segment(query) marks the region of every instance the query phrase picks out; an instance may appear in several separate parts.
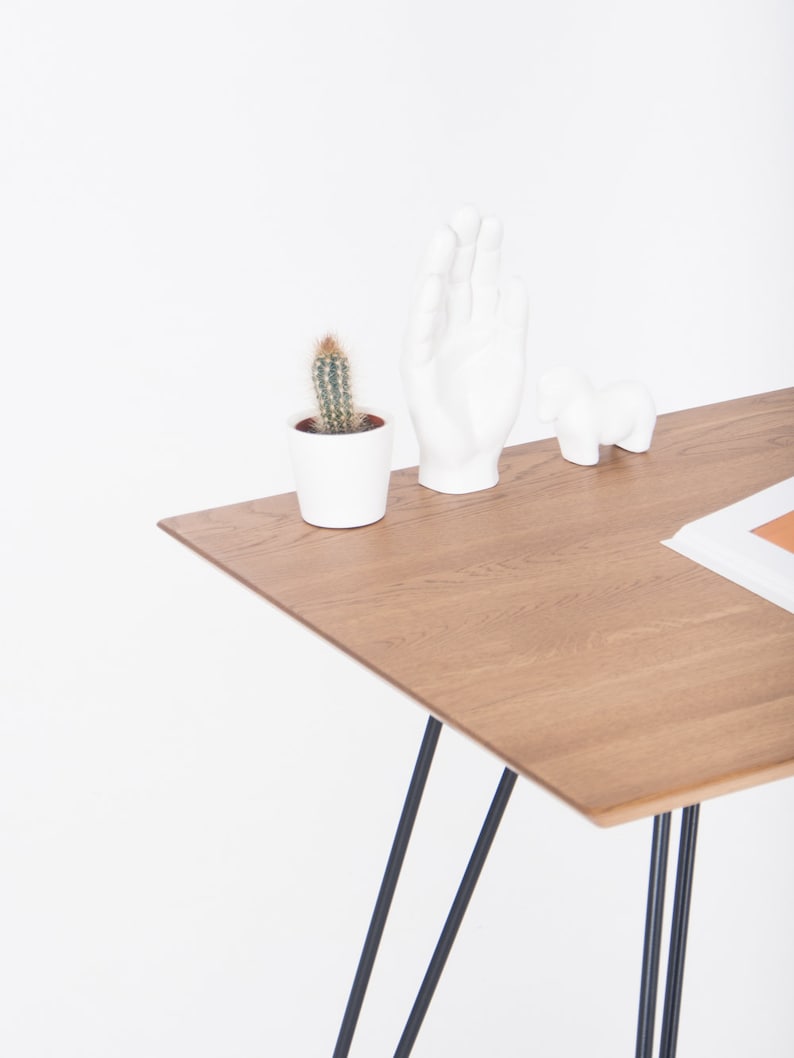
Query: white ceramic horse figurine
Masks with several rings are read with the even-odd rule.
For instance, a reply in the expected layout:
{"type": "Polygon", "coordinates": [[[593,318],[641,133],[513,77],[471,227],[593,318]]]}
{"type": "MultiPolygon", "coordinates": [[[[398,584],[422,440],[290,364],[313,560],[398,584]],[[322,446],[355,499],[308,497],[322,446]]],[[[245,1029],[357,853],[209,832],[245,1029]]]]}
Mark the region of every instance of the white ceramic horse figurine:
{"type": "Polygon", "coordinates": [[[642,383],[629,381],[617,382],[597,391],[583,372],[571,367],[550,369],[542,376],[538,385],[538,415],[542,422],[554,422],[562,456],[572,463],[589,466],[599,463],[599,445],[613,444],[637,454],[649,450],[656,420],[656,409],[649,391],[642,383]]]}

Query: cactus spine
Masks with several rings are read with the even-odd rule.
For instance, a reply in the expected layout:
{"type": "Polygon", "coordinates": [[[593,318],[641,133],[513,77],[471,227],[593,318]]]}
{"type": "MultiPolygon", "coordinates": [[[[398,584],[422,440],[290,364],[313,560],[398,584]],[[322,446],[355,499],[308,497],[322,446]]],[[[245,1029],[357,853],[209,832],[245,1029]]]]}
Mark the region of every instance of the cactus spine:
{"type": "Polygon", "coordinates": [[[316,343],[312,368],[312,378],[318,406],[318,414],[315,418],[317,433],[353,433],[367,428],[366,417],[356,411],[353,401],[348,357],[333,335],[327,335],[316,343]]]}

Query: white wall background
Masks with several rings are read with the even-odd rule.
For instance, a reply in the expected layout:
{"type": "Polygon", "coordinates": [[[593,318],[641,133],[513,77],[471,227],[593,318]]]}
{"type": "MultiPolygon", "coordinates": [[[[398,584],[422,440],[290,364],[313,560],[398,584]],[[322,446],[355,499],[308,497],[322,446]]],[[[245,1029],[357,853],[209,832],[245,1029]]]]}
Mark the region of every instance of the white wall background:
{"type": "MultiPolygon", "coordinates": [[[[526,403],[511,440],[541,436],[531,405],[535,379],[547,365],[578,361],[603,381],[634,374],[652,386],[662,412],[794,384],[794,9],[785,0],[499,1],[464,6],[447,0],[296,2],[141,0],[134,4],[5,0],[0,8],[0,429],[2,436],[0,750],[0,1053],[11,1058],[310,1058],[329,1055],[425,719],[419,708],[155,530],[157,518],[290,489],[282,420],[306,401],[305,365],[313,338],[336,328],[354,352],[363,398],[392,407],[400,419],[394,465],[414,464],[417,451],[399,389],[397,357],[415,264],[427,238],[464,201],[498,213],[506,223],[506,271],[524,275],[533,297],[526,403]]],[[[650,827],[646,822],[600,832],[524,780],[520,782],[414,1054],[459,1057],[632,1055],[650,827]]],[[[794,1037],[794,782],[787,781],[706,804],[702,816],[679,1055],[788,1057],[794,1037]]],[[[445,731],[352,1055],[362,1058],[391,1054],[500,771],[499,763],[445,731]]]]}

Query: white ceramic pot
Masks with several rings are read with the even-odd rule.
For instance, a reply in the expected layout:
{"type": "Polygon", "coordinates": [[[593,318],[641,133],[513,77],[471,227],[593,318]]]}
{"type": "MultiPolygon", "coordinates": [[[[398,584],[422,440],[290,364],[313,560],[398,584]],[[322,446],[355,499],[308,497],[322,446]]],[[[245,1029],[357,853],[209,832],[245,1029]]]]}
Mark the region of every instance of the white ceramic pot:
{"type": "Polygon", "coordinates": [[[393,429],[392,421],[383,413],[372,409],[364,409],[364,413],[383,424],[372,429],[350,434],[323,434],[300,429],[313,416],[311,411],[292,416],[288,422],[288,441],[295,477],[296,488],[301,516],[309,524],[329,528],[347,528],[366,525],[380,520],[385,514],[389,484],[393,429]]]}

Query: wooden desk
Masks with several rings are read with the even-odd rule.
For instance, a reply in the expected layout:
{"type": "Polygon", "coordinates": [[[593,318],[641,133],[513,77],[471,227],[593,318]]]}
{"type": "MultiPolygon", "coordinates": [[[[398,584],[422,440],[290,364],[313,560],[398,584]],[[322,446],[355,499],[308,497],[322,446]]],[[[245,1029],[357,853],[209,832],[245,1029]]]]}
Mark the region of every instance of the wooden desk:
{"type": "Polygon", "coordinates": [[[162,528],[418,700],[435,716],[481,743],[519,773],[541,784],[598,824],[608,825],[677,808],[718,794],[794,774],[794,624],[791,615],[660,545],[684,524],[794,474],[794,388],[660,417],[651,451],[641,456],[604,448],[598,467],[576,467],[561,460],[555,439],[507,448],[496,489],[460,497],[437,494],[417,486],[415,469],[394,472],[385,520],[356,530],[320,530],[301,522],[293,493],[164,520],[162,528]]]}
{"type": "Polygon", "coordinates": [[[652,1055],[671,810],[683,807],[660,1048],[661,1058],[675,1056],[699,806],[704,798],[794,774],[794,623],[792,615],[661,545],[684,524],[794,475],[794,388],[660,417],[651,451],[641,456],[606,448],[598,467],[582,468],[563,462],[555,439],[512,447],[503,454],[499,487],[463,497],[437,494],[417,485],[415,468],[393,473],[386,519],[356,530],[322,530],[301,522],[294,493],[166,519],[160,527],[422,703],[431,712],[333,1056],[346,1058],[443,720],[497,754],[507,765],[394,1057],[409,1056],[518,773],[544,786],[598,824],[608,825],[654,814],[636,1057],[652,1055]]]}

